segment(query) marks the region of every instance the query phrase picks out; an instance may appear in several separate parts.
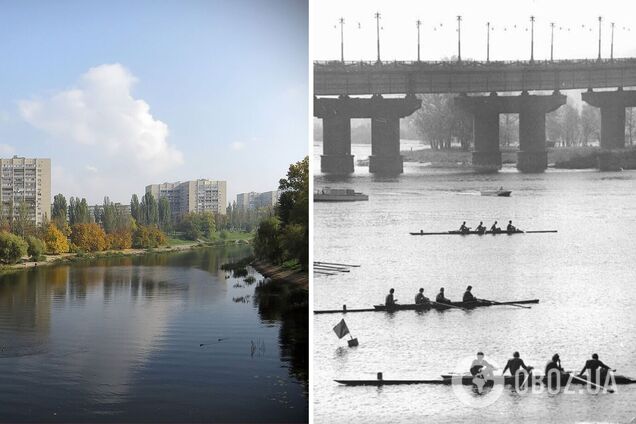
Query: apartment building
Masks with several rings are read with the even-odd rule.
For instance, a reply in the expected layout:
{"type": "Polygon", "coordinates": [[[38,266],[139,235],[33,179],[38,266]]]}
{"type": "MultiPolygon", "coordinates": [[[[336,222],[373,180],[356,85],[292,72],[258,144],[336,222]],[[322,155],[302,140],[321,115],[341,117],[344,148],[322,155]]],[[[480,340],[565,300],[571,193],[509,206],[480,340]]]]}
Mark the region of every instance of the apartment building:
{"type": "Polygon", "coordinates": [[[0,174],[1,182],[0,201],[2,216],[7,217],[17,217],[23,204],[26,205],[29,217],[37,226],[50,217],[51,205],[51,164],[50,159],[28,158],[15,156],[10,159],[0,159],[0,174]]]}
{"type": "Polygon", "coordinates": [[[173,217],[177,218],[189,212],[210,212],[222,215],[226,215],[227,199],[227,182],[214,180],[202,179],[182,182],[155,184],[146,186],[146,193],[150,192],[158,200],[161,198],[167,198],[170,204],[171,212],[173,217]]]}
{"type": "Polygon", "coordinates": [[[270,191],[261,193],[252,192],[246,193],[241,193],[237,195],[236,205],[240,209],[257,209],[265,207],[274,207],[278,201],[279,195],[279,190],[270,191]]]}

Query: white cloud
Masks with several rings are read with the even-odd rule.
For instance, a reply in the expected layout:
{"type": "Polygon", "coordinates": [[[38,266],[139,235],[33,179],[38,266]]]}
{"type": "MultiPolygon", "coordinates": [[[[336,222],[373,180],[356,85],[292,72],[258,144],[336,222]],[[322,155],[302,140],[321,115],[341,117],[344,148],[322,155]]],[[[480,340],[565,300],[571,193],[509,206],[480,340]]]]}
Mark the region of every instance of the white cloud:
{"type": "Polygon", "coordinates": [[[91,154],[96,154],[111,161],[119,161],[128,170],[132,170],[131,166],[148,175],[156,174],[183,163],[183,155],[176,147],[168,143],[168,126],[151,115],[149,106],[143,99],[134,99],[131,90],[137,79],[126,68],[119,64],[105,64],[90,69],[82,76],[74,87],[43,98],[19,101],[20,115],[31,125],[43,131],[59,143],[74,143],[80,152],[90,150],[91,154]]]}
{"type": "Polygon", "coordinates": [[[0,144],[0,157],[9,157],[14,155],[15,154],[15,150],[12,146],[5,144],[0,144]]]}
{"type": "Polygon", "coordinates": [[[98,172],[98,168],[94,166],[90,165],[86,165],[85,168],[88,171],[94,173],[98,172]]]}
{"type": "Polygon", "coordinates": [[[230,148],[237,151],[242,150],[245,148],[245,143],[241,142],[234,142],[230,144],[230,148]]]}

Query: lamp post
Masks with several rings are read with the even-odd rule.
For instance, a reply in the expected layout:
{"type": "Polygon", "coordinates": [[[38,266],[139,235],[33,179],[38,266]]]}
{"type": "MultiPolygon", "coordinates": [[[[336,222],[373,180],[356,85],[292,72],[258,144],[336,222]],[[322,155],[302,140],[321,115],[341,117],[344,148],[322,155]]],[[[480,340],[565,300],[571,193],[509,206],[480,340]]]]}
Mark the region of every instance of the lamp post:
{"type": "Polygon", "coordinates": [[[380,31],[379,22],[381,16],[379,12],[375,13],[377,32],[377,63],[381,62],[380,53],[380,36],[379,29],[380,31]]]}
{"type": "Polygon", "coordinates": [[[533,48],[534,44],[533,37],[533,31],[535,18],[534,16],[530,16],[531,26],[531,53],[530,60],[532,63],[534,59],[533,52],[533,48]]]}
{"type": "Polygon", "coordinates": [[[490,26],[490,22],[487,22],[487,62],[489,62],[489,44],[490,26]]]}
{"type": "Polygon", "coordinates": [[[550,56],[550,60],[552,63],[553,59],[553,55],[554,37],[554,29],[555,23],[551,22],[553,23],[550,23],[551,29],[551,39],[550,56]]]}
{"type": "Polygon", "coordinates": [[[344,62],[344,51],[343,32],[344,19],[342,16],[339,20],[340,27],[341,55],[341,62],[345,63],[344,62]]]}
{"type": "Polygon", "coordinates": [[[602,18],[600,15],[598,18],[598,26],[599,30],[598,35],[598,56],[597,60],[601,61],[601,30],[602,18]]]}
{"type": "Polygon", "coordinates": [[[613,21],[611,24],[611,47],[610,58],[613,62],[613,56],[614,38],[614,28],[615,24],[613,21]]]}
{"type": "Polygon", "coordinates": [[[418,19],[416,22],[417,30],[417,61],[420,62],[420,27],[422,22],[418,19]]]}
{"type": "Polygon", "coordinates": [[[457,28],[458,34],[458,62],[461,62],[461,19],[462,19],[461,15],[458,15],[457,17],[458,29],[457,28]]]}

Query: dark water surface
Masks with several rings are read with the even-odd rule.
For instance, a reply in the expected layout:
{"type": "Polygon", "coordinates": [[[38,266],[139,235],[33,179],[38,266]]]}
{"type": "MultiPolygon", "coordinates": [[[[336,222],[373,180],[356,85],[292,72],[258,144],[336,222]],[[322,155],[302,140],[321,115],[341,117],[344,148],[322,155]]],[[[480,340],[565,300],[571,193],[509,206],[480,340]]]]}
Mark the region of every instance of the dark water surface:
{"type": "MultiPolygon", "coordinates": [[[[369,175],[366,168],[356,167],[356,174],[343,181],[316,175],[315,187],[352,187],[369,195],[369,202],[314,204],[314,260],[361,264],[349,273],[336,276],[316,276],[312,285],[315,309],[368,307],[381,302],[391,286],[402,303],[410,303],[421,286],[431,298],[442,285],[452,300],[458,300],[469,283],[478,297],[498,300],[541,299],[531,310],[512,307],[479,308],[471,311],[372,313],[347,314],[344,319],[361,345],[351,349],[331,331],[342,315],[314,315],[313,378],[315,422],[388,422],[489,423],[529,422],[538,423],[610,422],[629,423],[636,415],[636,385],[619,386],[615,394],[561,393],[535,393],[520,395],[507,388],[492,404],[490,396],[478,396],[468,391],[463,398],[448,386],[343,387],[332,379],[373,379],[380,370],[386,379],[437,378],[443,373],[466,370],[478,349],[501,370],[516,349],[528,363],[542,370],[551,355],[559,352],[564,368],[578,371],[594,351],[621,374],[636,378],[636,172],[602,173],[595,171],[548,171],[540,175],[521,174],[508,167],[496,175],[477,175],[463,171],[433,169],[406,162],[404,174],[393,179],[369,175]],[[559,233],[504,236],[410,236],[408,231],[440,231],[458,228],[465,219],[472,228],[482,219],[488,227],[497,219],[503,227],[509,218],[526,230],[557,229],[559,233]],[[503,187],[513,191],[511,198],[481,197],[478,190],[503,187]]],[[[364,159],[366,146],[353,152],[364,159]]]]}
{"type": "MultiPolygon", "coordinates": [[[[156,422],[305,422],[308,414],[305,374],[297,365],[303,362],[294,346],[295,324],[282,322],[274,311],[260,309],[253,298],[255,285],[247,285],[242,278],[227,278],[220,265],[250,255],[250,247],[234,246],[137,257],[103,259],[89,263],[43,267],[0,276],[0,422],[52,421],[129,422],[135,421],[156,422]],[[249,296],[245,303],[236,298],[249,296]]],[[[251,268],[249,273],[259,280],[263,277],[251,268]]]]}

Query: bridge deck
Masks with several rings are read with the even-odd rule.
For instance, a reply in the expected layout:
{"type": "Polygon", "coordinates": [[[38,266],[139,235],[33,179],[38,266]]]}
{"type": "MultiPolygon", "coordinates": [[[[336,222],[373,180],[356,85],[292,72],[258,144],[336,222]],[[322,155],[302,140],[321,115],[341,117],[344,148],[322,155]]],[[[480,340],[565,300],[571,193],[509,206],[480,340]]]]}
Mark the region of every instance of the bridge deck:
{"type": "Polygon", "coordinates": [[[434,93],[488,92],[562,90],[573,89],[631,87],[636,86],[636,58],[608,60],[582,60],[501,62],[497,61],[485,62],[473,61],[451,62],[346,62],[335,61],[314,63],[314,95],[359,95],[382,94],[434,93]]]}

